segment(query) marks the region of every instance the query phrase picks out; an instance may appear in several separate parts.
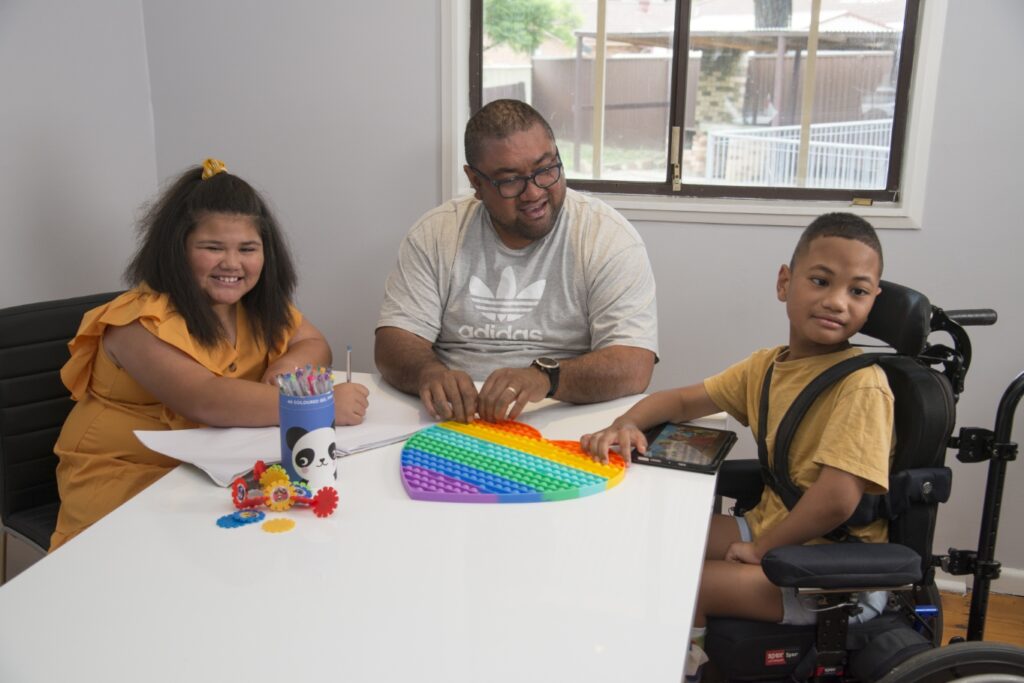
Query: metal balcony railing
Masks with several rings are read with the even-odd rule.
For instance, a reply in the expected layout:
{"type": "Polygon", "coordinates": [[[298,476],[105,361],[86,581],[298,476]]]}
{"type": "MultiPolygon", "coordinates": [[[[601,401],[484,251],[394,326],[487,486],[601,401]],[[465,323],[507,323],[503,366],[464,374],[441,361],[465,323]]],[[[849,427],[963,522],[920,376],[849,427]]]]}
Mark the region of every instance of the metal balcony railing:
{"type": "MultiPolygon", "coordinates": [[[[803,186],[811,188],[882,189],[886,186],[892,125],[892,119],[866,121],[814,124],[810,126],[807,175],[803,186]]],[[[797,187],[797,163],[799,152],[800,125],[775,127],[709,131],[708,136],[705,178],[710,183],[737,185],[758,185],[788,187],[797,187]]]]}

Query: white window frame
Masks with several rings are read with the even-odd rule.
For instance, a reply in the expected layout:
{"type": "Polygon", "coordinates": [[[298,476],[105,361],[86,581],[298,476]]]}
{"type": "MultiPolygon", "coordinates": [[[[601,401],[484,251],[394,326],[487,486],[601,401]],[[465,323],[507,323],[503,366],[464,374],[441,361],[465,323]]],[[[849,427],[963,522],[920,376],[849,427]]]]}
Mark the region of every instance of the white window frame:
{"type": "MultiPolygon", "coordinates": [[[[815,216],[828,211],[847,210],[863,216],[877,228],[920,229],[922,224],[937,86],[948,0],[928,0],[920,5],[919,40],[915,50],[900,197],[898,202],[855,207],[846,202],[791,200],[714,199],[601,193],[600,197],[632,221],[804,227],[815,216]]],[[[443,199],[469,194],[471,189],[462,169],[464,162],[462,137],[469,114],[469,86],[468,81],[470,10],[469,0],[441,0],[441,177],[443,199]]]]}

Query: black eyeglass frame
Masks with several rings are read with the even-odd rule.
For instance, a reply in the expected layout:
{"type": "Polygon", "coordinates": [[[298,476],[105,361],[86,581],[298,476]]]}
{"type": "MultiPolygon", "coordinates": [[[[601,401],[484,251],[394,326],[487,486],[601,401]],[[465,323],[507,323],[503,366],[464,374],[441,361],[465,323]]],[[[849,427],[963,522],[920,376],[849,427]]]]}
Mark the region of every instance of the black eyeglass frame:
{"type": "Polygon", "coordinates": [[[546,189],[552,187],[562,178],[564,165],[561,161],[560,154],[556,146],[556,163],[538,170],[527,176],[517,176],[500,180],[494,180],[471,164],[466,165],[482,178],[493,185],[501,197],[508,199],[518,198],[526,189],[529,182],[533,182],[539,189],[546,189]],[[537,180],[538,176],[549,172],[554,169],[558,170],[555,177],[548,185],[543,185],[537,180]],[[522,181],[522,189],[514,195],[507,195],[503,193],[502,188],[522,181]]]}

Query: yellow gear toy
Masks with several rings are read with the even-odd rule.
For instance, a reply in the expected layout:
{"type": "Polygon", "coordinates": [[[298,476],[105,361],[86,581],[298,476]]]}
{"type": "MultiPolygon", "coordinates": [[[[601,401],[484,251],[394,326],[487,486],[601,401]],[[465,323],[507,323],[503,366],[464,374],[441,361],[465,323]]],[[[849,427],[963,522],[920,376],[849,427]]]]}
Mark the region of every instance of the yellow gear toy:
{"type": "Polygon", "coordinates": [[[291,483],[286,479],[283,481],[277,481],[263,488],[266,504],[268,508],[274,511],[281,512],[288,510],[294,505],[296,498],[295,490],[291,483]]]}

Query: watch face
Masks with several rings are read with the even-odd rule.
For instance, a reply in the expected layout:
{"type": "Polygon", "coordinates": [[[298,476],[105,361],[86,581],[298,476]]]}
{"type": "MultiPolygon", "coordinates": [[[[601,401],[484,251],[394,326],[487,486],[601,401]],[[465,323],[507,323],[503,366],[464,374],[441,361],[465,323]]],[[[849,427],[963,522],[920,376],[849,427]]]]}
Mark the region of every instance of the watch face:
{"type": "Polygon", "coordinates": [[[554,369],[559,367],[559,363],[555,360],[550,358],[545,357],[541,357],[534,360],[537,365],[544,369],[554,369]]]}

